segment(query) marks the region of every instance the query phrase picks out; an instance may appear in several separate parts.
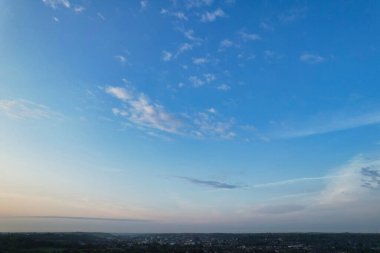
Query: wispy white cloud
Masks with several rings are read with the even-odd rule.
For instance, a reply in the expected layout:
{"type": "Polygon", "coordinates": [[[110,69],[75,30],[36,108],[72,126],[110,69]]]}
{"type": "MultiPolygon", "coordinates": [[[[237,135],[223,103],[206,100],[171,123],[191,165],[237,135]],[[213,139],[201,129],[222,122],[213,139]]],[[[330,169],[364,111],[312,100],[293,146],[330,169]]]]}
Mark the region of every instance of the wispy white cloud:
{"type": "Polygon", "coordinates": [[[225,84],[220,84],[222,85],[217,86],[217,89],[221,91],[226,91],[230,90],[231,87],[229,85],[225,84]]]}
{"type": "Polygon", "coordinates": [[[127,85],[130,85],[131,83],[131,81],[125,78],[122,78],[122,82],[127,85]]]}
{"type": "Polygon", "coordinates": [[[143,10],[147,8],[149,3],[147,0],[141,0],[140,3],[140,9],[143,10]]]}
{"type": "Polygon", "coordinates": [[[190,76],[189,79],[190,82],[192,83],[193,87],[199,87],[204,85],[205,83],[205,81],[196,76],[190,76]]]}
{"type": "Polygon", "coordinates": [[[184,14],[186,13],[180,12],[173,12],[172,15],[173,16],[177,18],[177,19],[184,20],[188,20],[188,17],[184,14]]]}
{"type": "Polygon", "coordinates": [[[292,130],[280,130],[272,136],[279,138],[290,138],[303,137],[323,134],[350,129],[352,129],[366,126],[380,124],[380,111],[376,111],[370,113],[351,115],[339,113],[326,115],[319,115],[313,118],[306,121],[303,126],[297,128],[292,130]]]}
{"type": "Polygon", "coordinates": [[[193,61],[193,64],[199,65],[204,64],[208,62],[208,59],[205,57],[200,57],[196,58],[193,58],[192,63],[193,61]]]}
{"type": "Polygon", "coordinates": [[[215,108],[211,107],[212,108],[208,108],[206,111],[210,113],[214,113],[213,114],[217,113],[217,110],[215,108]]]}
{"type": "Polygon", "coordinates": [[[240,35],[243,40],[248,41],[257,41],[262,39],[260,35],[254,33],[240,32],[240,35]]]}
{"type": "Polygon", "coordinates": [[[294,8],[287,11],[281,14],[279,17],[280,22],[285,23],[291,23],[303,18],[306,17],[306,12],[307,14],[308,8],[306,7],[297,7],[299,8],[294,8]]]}
{"type": "Polygon", "coordinates": [[[102,21],[105,21],[106,19],[102,13],[98,12],[97,15],[102,21]]]}
{"type": "MultiPolygon", "coordinates": [[[[359,202],[365,200],[373,199],[374,190],[380,189],[380,159],[377,157],[367,157],[363,155],[359,155],[332,173],[332,175],[336,176],[336,179],[330,181],[326,188],[321,193],[318,199],[319,204],[324,205],[332,205],[334,206],[342,204],[359,202]]],[[[376,198],[380,201],[380,195],[376,198]]]]}
{"type": "Polygon", "coordinates": [[[209,83],[215,80],[216,78],[214,74],[210,73],[207,73],[203,75],[203,77],[194,76],[190,76],[189,79],[190,83],[191,81],[192,86],[197,88],[198,87],[205,85],[203,84],[209,83]]]}
{"type": "Polygon", "coordinates": [[[194,46],[198,45],[198,43],[193,43],[191,44],[186,42],[181,44],[180,44],[177,49],[172,52],[165,50],[162,51],[162,60],[165,61],[170,61],[174,59],[176,59],[182,54],[193,49],[194,46]]]}
{"type": "Polygon", "coordinates": [[[260,23],[260,28],[267,31],[273,31],[274,29],[273,27],[270,23],[263,21],[261,22],[260,23]]]}
{"type": "Polygon", "coordinates": [[[227,17],[227,16],[224,11],[220,8],[219,8],[214,11],[210,12],[206,12],[202,14],[201,18],[201,22],[213,22],[218,18],[223,17],[227,17]]]}
{"type": "Polygon", "coordinates": [[[58,18],[54,16],[53,19],[53,21],[58,22],[60,21],[59,18],[58,18]]]}
{"type": "Polygon", "coordinates": [[[205,73],[207,74],[204,74],[205,81],[209,83],[215,80],[216,78],[214,74],[210,73],[205,73]]]}
{"type": "Polygon", "coordinates": [[[205,112],[198,112],[193,118],[193,122],[197,129],[194,133],[199,137],[203,137],[207,136],[220,138],[225,139],[233,139],[236,135],[233,129],[235,122],[232,118],[227,120],[221,119],[217,113],[206,110],[205,112]]]}
{"type": "Polygon", "coordinates": [[[53,111],[47,106],[30,101],[22,99],[8,100],[4,99],[0,99],[0,113],[11,118],[18,119],[45,119],[57,117],[60,115],[53,111]]]}
{"type": "Polygon", "coordinates": [[[193,47],[193,45],[188,43],[185,43],[181,44],[178,48],[176,56],[177,55],[182,54],[183,52],[191,50],[193,47]]]}
{"type": "Polygon", "coordinates": [[[252,60],[256,59],[256,55],[251,53],[250,54],[240,53],[237,55],[237,58],[242,59],[248,60],[252,60]]]}
{"type": "MultiPolygon", "coordinates": [[[[156,137],[159,135],[161,139],[168,139],[160,135],[167,133],[201,139],[207,138],[220,139],[231,139],[235,138],[236,134],[234,130],[236,127],[234,118],[226,118],[213,107],[211,107],[202,111],[189,114],[185,113],[173,114],[168,112],[161,104],[153,102],[146,94],[140,93],[129,87],[111,86],[107,86],[103,91],[112,96],[121,102],[120,106],[114,106],[111,111],[114,115],[126,120],[125,123],[130,126],[142,130],[147,134],[156,137]]],[[[213,79],[211,76],[209,79],[213,79]]],[[[202,82],[206,82],[204,79],[202,82]]]]}
{"type": "Polygon", "coordinates": [[[233,188],[241,188],[247,190],[262,188],[267,188],[286,187],[290,185],[296,185],[302,183],[307,183],[313,181],[324,181],[326,185],[320,192],[317,192],[319,196],[319,202],[324,204],[328,203],[345,202],[349,200],[353,200],[358,198],[360,194],[367,193],[371,190],[380,189],[380,160],[378,159],[365,158],[365,157],[361,155],[356,157],[345,165],[332,172],[327,175],[318,177],[312,177],[294,178],[280,181],[258,184],[248,186],[242,185],[233,188]],[[348,199],[346,195],[350,195],[348,199]]]}
{"type": "Polygon", "coordinates": [[[159,130],[164,132],[173,133],[179,133],[179,129],[182,124],[179,120],[172,115],[168,113],[162,105],[152,102],[145,94],[141,93],[135,93],[132,89],[121,87],[109,86],[105,88],[105,92],[113,96],[118,99],[122,102],[122,106],[119,108],[113,108],[112,111],[115,115],[120,116],[126,119],[131,123],[137,126],[147,128],[159,130]]]}
{"type": "Polygon", "coordinates": [[[202,7],[206,6],[210,6],[213,2],[213,0],[190,0],[186,1],[186,7],[190,9],[191,8],[202,7]]]}
{"type": "Polygon", "coordinates": [[[74,8],[74,12],[77,13],[82,13],[85,9],[85,7],[81,6],[75,6],[74,8]]]}
{"type": "Polygon", "coordinates": [[[169,142],[173,141],[173,138],[163,134],[155,132],[156,131],[147,131],[146,134],[157,139],[163,140],[169,142]]]}
{"type": "Polygon", "coordinates": [[[163,51],[162,52],[162,60],[165,61],[169,61],[173,58],[173,54],[170,52],[165,50],[163,51]]]}
{"type": "Polygon", "coordinates": [[[191,41],[199,43],[203,41],[204,40],[200,38],[195,36],[194,33],[195,33],[194,30],[190,29],[191,30],[179,30],[183,33],[184,37],[191,41]]]}
{"type": "Polygon", "coordinates": [[[133,96],[130,90],[125,89],[127,88],[120,87],[116,87],[108,86],[105,91],[109,94],[113,95],[115,97],[120,100],[124,102],[126,102],[132,99],[133,97],[133,96]]]}
{"type": "Polygon", "coordinates": [[[162,8],[160,12],[160,14],[165,15],[169,14],[170,12],[170,11],[164,8],[162,8]]]}
{"type": "Polygon", "coordinates": [[[225,39],[221,41],[220,44],[220,49],[223,49],[228,48],[234,46],[234,45],[233,41],[232,41],[228,39],[225,39]]]}
{"type": "Polygon", "coordinates": [[[342,177],[340,176],[323,176],[321,177],[312,177],[296,178],[279,181],[266,183],[253,185],[248,187],[249,188],[266,188],[279,187],[288,185],[295,184],[303,182],[317,181],[321,181],[329,180],[335,178],[342,177]]]}
{"type": "Polygon", "coordinates": [[[283,57],[284,59],[284,55],[280,53],[276,52],[272,50],[264,50],[263,55],[264,55],[264,59],[269,62],[271,63],[280,61],[283,57]]]}
{"type": "MultiPolygon", "coordinates": [[[[296,185],[302,183],[307,183],[313,181],[323,181],[324,185],[320,190],[312,194],[314,201],[316,201],[313,205],[314,207],[330,205],[337,205],[346,203],[359,201],[363,198],[371,198],[370,195],[373,190],[380,189],[380,160],[376,158],[367,158],[361,155],[356,157],[338,169],[324,176],[318,177],[312,177],[296,178],[280,181],[253,185],[249,186],[233,184],[229,184],[217,181],[202,180],[189,177],[177,177],[198,185],[208,186],[214,188],[237,189],[249,190],[261,188],[267,188],[286,187],[290,185],[296,185]]],[[[270,205],[262,205],[257,208],[265,206],[272,206],[270,205]]],[[[283,206],[289,206],[286,202],[283,206]]]]}
{"type": "Polygon", "coordinates": [[[71,7],[71,5],[69,1],[70,0],[42,0],[43,3],[48,6],[54,9],[56,9],[60,7],[69,8],[71,7]]]}
{"type": "Polygon", "coordinates": [[[321,63],[325,61],[326,59],[320,55],[307,53],[302,53],[299,58],[301,62],[303,62],[311,64],[321,63]]]}
{"type": "MultiPolygon", "coordinates": [[[[80,5],[72,6],[69,0],[42,0],[42,1],[45,5],[50,7],[54,9],[57,9],[61,7],[68,9],[70,9],[76,13],[78,14],[83,12],[85,9],[85,7],[80,5]]],[[[58,18],[54,17],[54,19],[57,23],[58,18]]]]}
{"type": "Polygon", "coordinates": [[[180,20],[182,20],[187,21],[188,19],[188,18],[184,12],[176,11],[178,12],[173,12],[166,9],[161,9],[160,14],[174,17],[180,20]]]}
{"type": "MultiPolygon", "coordinates": [[[[284,189],[285,194],[264,202],[255,204],[247,208],[243,208],[238,211],[240,215],[253,219],[258,216],[262,219],[271,219],[275,216],[277,225],[292,219],[296,225],[298,220],[302,223],[307,222],[309,227],[316,219],[318,226],[335,231],[347,231],[348,227],[355,229],[355,221],[361,225],[365,224],[363,228],[375,223],[374,228],[378,228],[378,215],[380,212],[380,196],[378,192],[380,188],[380,160],[378,155],[369,157],[363,155],[359,155],[338,168],[328,172],[325,176],[313,178],[305,178],[293,179],[260,185],[253,191],[266,190],[257,188],[267,188],[280,187],[281,192],[284,187],[298,187],[299,192],[294,194],[294,192],[289,195],[284,189]],[[305,192],[305,188],[298,184],[308,185],[311,181],[322,181],[317,191],[305,192]],[[353,220],[353,223],[348,224],[346,220],[353,220]],[[334,228],[331,228],[332,223],[334,228]]],[[[246,189],[245,185],[241,189],[246,189]]]]}
{"type": "Polygon", "coordinates": [[[121,64],[125,64],[127,61],[127,60],[126,56],[122,55],[117,55],[116,54],[115,59],[121,63],[121,64]]]}
{"type": "Polygon", "coordinates": [[[236,3],[236,0],[224,0],[224,2],[225,4],[232,5],[236,3]]]}

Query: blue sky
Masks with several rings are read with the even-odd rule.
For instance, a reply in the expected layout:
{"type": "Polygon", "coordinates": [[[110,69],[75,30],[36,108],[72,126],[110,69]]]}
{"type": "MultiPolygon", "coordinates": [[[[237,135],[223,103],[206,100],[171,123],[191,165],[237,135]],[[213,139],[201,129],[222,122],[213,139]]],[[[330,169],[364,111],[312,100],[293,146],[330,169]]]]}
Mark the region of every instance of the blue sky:
{"type": "Polygon", "coordinates": [[[380,232],[380,157],[379,153],[380,95],[379,83],[380,3],[376,1],[240,1],[236,0],[134,1],[46,0],[40,1],[18,1],[2,0],[0,4],[0,179],[0,231],[94,231],[117,232],[258,232],[315,231],[380,232]]]}

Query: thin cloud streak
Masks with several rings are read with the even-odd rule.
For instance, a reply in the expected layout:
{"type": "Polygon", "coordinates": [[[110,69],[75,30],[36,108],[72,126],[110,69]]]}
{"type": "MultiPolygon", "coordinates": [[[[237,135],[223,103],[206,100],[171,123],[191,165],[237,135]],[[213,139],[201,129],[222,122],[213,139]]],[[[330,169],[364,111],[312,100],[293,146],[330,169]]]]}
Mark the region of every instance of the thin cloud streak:
{"type": "Polygon", "coordinates": [[[380,112],[372,112],[374,113],[369,113],[356,116],[346,117],[336,117],[332,120],[328,121],[324,120],[324,122],[319,119],[317,123],[313,122],[310,123],[310,127],[308,126],[298,130],[288,131],[284,132],[280,134],[275,134],[274,137],[281,138],[293,138],[304,137],[323,134],[351,129],[367,126],[373,125],[380,124],[380,112]]]}
{"type": "Polygon", "coordinates": [[[243,40],[248,41],[254,41],[261,40],[261,36],[257,34],[251,33],[241,32],[240,35],[243,40]]]}
{"type": "Polygon", "coordinates": [[[218,189],[236,189],[242,187],[238,185],[228,184],[223,182],[208,180],[204,180],[188,177],[176,176],[176,178],[182,179],[187,181],[193,184],[210,187],[218,189]]]}
{"type": "Polygon", "coordinates": [[[341,178],[350,175],[330,175],[332,176],[312,177],[297,178],[280,181],[266,183],[260,184],[250,185],[246,186],[234,184],[230,184],[222,182],[210,180],[203,180],[195,178],[179,176],[176,176],[176,178],[182,179],[196,185],[206,186],[218,189],[242,189],[249,190],[261,188],[268,188],[279,187],[294,184],[303,182],[318,181],[329,180],[337,178],[341,178]]]}
{"type": "Polygon", "coordinates": [[[354,171],[350,171],[343,173],[339,173],[318,177],[310,177],[296,178],[285,180],[273,182],[244,186],[243,185],[229,184],[223,182],[208,180],[203,180],[195,178],[179,176],[176,176],[176,178],[182,179],[194,184],[198,185],[207,186],[218,189],[242,189],[249,190],[261,188],[267,188],[280,187],[303,182],[318,181],[325,181],[334,182],[335,179],[340,180],[346,180],[343,178],[348,178],[352,177],[356,175],[360,176],[363,184],[361,186],[365,188],[375,189],[380,188],[380,170],[374,165],[370,164],[370,166],[365,166],[361,168],[359,172],[354,171]]]}
{"type": "Polygon", "coordinates": [[[126,63],[127,59],[125,56],[121,55],[117,55],[116,54],[115,59],[121,63],[122,64],[126,63]]]}
{"type": "Polygon", "coordinates": [[[61,6],[62,7],[66,8],[70,8],[71,6],[70,2],[67,0],[42,0],[43,3],[48,6],[54,9],[56,9],[61,6]]]}
{"type": "Polygon", "coordinates": [[[299,58],[301,62],[303,62],[311,64],[315,64],[324,62],[326,60],[325,58],[321,56],[316,54],[305,53],[301,55],[300,56],[299,58]]]}
{"type": "Polygon", "coordinates": [[[297,178],[280,181],[273,182],[260,184],[253,185],[248,187],[249,188],[265,188],[282,186],[292,184],[301,182],[316,181],[321,180],[325,180],[342,177],[343,176],[325,176],[321,177],[311,177],[297,178]]]}
{"type": "Polygon", "coordinates": [[[8,216],[2,218],[13,218],[32,219],[58,219],[75,220],[79,220],[98,221],[106,221],[125,222],[152,222],[152,220],[141,219],[121,218],[112,218],[94,217],[72,216],[8,216]]]}
{"type": "Polygon", "coordinates": [[[218,189],[243,189],[248,190],[260,188],[267,188],[278,187],[304,182],[314,181],[325,180],[344,177],[348,175],[337,175],[335,176],[312,177],[296,178],[286,180],[267,183],[259,184],[248,186],[243,186],[234,184],[230,184],[222,182],[210,180],[203,180],[195,178],[189,177],[176,176],[176,178],[182,179],[196,185],[206,186],[218,189]]]}
{"type": "Polygon", "coordinates": [[[18,119],[47,119],[57,117],[60,115],[54,112],[47,106],[23,99],[0,99],[0,114],[3,114],[11,118],[18,119]]]}

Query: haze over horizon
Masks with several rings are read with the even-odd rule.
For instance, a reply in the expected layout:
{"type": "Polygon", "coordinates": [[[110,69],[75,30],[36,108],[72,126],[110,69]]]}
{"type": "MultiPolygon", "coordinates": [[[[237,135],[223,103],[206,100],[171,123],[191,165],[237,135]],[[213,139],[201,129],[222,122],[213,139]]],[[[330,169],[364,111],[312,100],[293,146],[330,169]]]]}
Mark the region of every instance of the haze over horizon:
{"type": "Polygon", "coordinates": [[[0,232],[67,231],[131,232],[380,232],[380,1],[298,1],[181,0],[163,1],[144,0],[122,1],[69,0],[0,0],[0,232]]]}

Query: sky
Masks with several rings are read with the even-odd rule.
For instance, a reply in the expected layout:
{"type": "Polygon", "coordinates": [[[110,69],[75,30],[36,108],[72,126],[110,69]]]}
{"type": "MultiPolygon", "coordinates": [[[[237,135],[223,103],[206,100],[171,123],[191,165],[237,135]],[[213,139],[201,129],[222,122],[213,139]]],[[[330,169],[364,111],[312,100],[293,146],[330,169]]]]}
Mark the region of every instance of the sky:
{"type": "Polygon", "coordinates": [[[218,0],[156,1],[150,0],[112,1],[78,0],[0,0],[0,232],[18,231],[183,232],[380,232],[380,1],[260,1],[218,0]]]}

